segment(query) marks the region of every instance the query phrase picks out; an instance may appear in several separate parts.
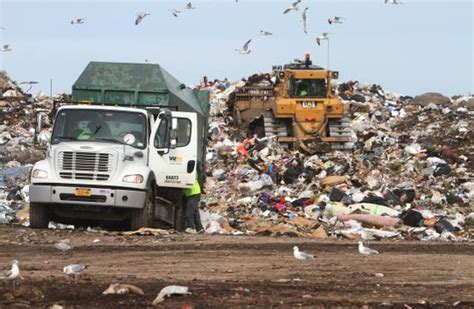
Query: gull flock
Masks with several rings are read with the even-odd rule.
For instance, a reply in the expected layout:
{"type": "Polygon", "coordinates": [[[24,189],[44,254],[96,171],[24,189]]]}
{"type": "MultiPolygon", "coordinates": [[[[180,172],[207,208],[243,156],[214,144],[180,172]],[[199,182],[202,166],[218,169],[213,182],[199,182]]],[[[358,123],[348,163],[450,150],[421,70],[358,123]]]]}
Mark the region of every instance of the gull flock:
{"type": "MultiPolygon", "coordinates": [[[[181,10],[174,8],[169,10],[172,16],[177,18],[185,11],[189,11],[198,9],[190,1],[181,10]]],[[[291,3],[290,6],[283,10],[283,15],[292,15],[289,13],[299,11],[303,0],[298,0],[291,3]]],[[[305,7],[301,14],[300,21],[303,25],[303,31],[306,35],[308,32],[308,13],[309,7],[305,7]]],[[[144,21],[146,17],[152,15],[150,12],[145,11],[141,11],[136,14],[134,22],[135,26],[141,25],[144,21]]],[[[250,45],[251,39],[248,39],[241,49],[235,49],[240,55],[247,55],[251,53],[250,45]]],[[[345,20],[345,18],[340,16],[335,16],[327,19],[329,25],[342,24],[345,20]]],[[[84,16],[79,18],[75,18],[70,21],[70,25],[78,26],[82,25],[86,22],[84,16]]],[[[319,46],[322,40],[328,41],[329,39],[328,32],[323,32],[322,34],[316,37],[316,42],[319,46]]],[[[400,0],[383,0],[386,5],[396,5],[403,4],[400,0]]],[[[259,34],[263,37],[273,36],[273,32],[261,30],[259,34]]],[[[9,52],[12,50],[7,43],[0,50],[0,52],[9,52]]],[[[6,31],[5,27],[0,26],[0,29],[6,31]]],[[[238,4],[238,0],[234,1],[238,4]]]]}

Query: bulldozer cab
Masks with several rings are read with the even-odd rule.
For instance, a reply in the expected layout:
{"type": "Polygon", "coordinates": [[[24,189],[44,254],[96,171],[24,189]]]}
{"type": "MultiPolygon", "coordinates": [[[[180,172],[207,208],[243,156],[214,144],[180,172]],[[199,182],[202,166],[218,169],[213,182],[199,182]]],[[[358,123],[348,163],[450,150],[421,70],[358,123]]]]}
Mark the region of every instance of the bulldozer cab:
{"type": "Polygon", "coordinates": [[[326,79],[301,79],[297,78],[297,79],[294,78],[290,80],[289,91],[288,96],[292,98],[322,98],[326,97],[327,90],[326,85],[326,79]]]}

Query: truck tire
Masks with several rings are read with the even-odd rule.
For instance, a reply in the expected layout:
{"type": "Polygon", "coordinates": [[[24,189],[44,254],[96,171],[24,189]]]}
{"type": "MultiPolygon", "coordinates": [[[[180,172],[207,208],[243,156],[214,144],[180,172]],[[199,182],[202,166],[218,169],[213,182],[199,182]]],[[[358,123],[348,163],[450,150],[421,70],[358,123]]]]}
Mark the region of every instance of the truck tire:
{"type": "Polygon", "coordinates": [[[175,208],[175,214],[174,227],[177,232],[183,232],[185,228],[185,208],[184,195],[181,199],[181,203],[178,203],[176,207],[175,208]]]}
{"type": "Polygon", "coordinates": [[[47,228],[49,223],[48,206],[47,204],[35,203],[30,203],[29,213],[30,221],[30,227],[36,229],[47,228]]]}
{"type": "Polygon", "coordinates": [[[155,208],[155,190],[152,188],[156,185],[151,184],[151,188],[148,189],[143,207],[143,208],[133,211],[131,215],[131,219],[130,226],[131,230],[137,230],[143,227],[152,227],[153,220],[155,208]]]}

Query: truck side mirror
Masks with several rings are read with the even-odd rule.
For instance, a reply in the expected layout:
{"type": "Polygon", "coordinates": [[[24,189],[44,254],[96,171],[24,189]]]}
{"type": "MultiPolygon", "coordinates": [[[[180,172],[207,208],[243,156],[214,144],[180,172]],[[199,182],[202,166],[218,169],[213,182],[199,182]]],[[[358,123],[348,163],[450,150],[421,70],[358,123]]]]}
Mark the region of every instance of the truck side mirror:
{"type": "Polygon", "coordinates": [[[42,113],[40,112],[39,111],[36,115],[36,122],[34,136],[34,145],[36,146],[40,143],[39,138],[39,136],[42,130],[42,113]]]}
{"type": "Polygon", "coordinates": [[[172,118],[171,124],[170,135],[170,146],[169,144],[170,149],[176,149],[177,143],[178,132],[177,129],[177,118],[172,118]]]}
{"type": "Polygon", "coordinates": [[[40,139],[40,135],[43,128],[43,121],[42,123],[43,118],[42,118],[45,113],[43,112],[37,112],[35,116],[36,120],[33,142],[34,146],[38,149],[47,149],[46,145],[42,144],[42,142],[50,143],[50,137],[49,135],[43,136],[43,140],[40,139]]]}

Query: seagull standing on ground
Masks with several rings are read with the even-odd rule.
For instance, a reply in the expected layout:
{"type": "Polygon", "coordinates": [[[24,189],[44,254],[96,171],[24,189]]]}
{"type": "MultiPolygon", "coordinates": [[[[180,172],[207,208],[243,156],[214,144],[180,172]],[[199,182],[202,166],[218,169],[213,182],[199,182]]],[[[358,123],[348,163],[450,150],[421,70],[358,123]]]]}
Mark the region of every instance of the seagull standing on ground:
{"type": "Polygon", "coordinates": [[[66,276],[67,276],[69,282],[69,277],[74,275],[75,281],[76,284],[78,276],[82,274],[87,268],[87,266],[82,264],[71,264],[63,268],[63,271],[66,276]]]}
{"type": "Polygon", "coordinates": [[[320,42],[323,40],[329,40],[329,36],[327,35],[330,33],[322,33],[321,36],[317,37],[316,40],[318,45],[320,45],[320,42]]]}
{"type": "Polygon", "coordinates": [[[328,21],[329,24],[342,24],[343,22],[342,23],[343,18],[339,16],[334,16],[333,18],[329,18],[328,21]]]}
{"type": "Polygon", "coordinates": [[[300,2],[301,4],[301,0],[296,0],[298,1],[293,2],[291,6],[284,11],[283,14],[287,14],[289,12],[293,10],[297,11],[299,9],[298,5],[299,5],[300,2]]]}
{"type": "Polygon", "coordinates": [[[194,8],[191,2],[190,2],[186,5],[185,9],[195,9],[195,6],[194,8]]]}
{"type": "Polygon", "coordinates": [[[251,43],[251,39],[249,39],[244,45],[241,49],[236,49],[236,51],[237,51],[241,54],[248,54],[252,51],[249,48],[249,44],[251,43]]]}
{"type": "Polygon", "coordinates": [[[67,254],[65,253],[70,250],[73,247],[71,247],[69,239],[65,239],[58,242],[54,245],[57,249],[63,252],[63,254],[67,254]]]}
{"type": "Polygon", "coordinates": [[[77,25],[85,23],[84,22],[84,18],[77,18],[70,21],[72,22],[69,22],[73,25],[77,25]]]}
{"type": "Polygon", "coordinates": [[[265,36],[271,36],[272,34],[272,33],[267,31],[261,30],[260,31],[260,35],[265,36]]]}
{"type": "Polygon", "coordinates": [[[362,241],[358,241],[359,245],[358,247],[359,253],[360,253],[366,256],[374,254],[379,254],[379,252],[378,251],[364,246],[363,242],[362,241]]]}
{"type": "Polygon", "coordinates": [[[145,17],[149,15],[152,15],[148,12],[139,12],[138,14],[137,12],[137,17],[135,21],[135,25],[136,25],[140,24],[145,17]]]}
{"type": "Polygon", "coordinates": [[[296,259],[301,260],[307,260],[314,259],[314,256],[310,254],[308,254],[302,251],[301,252],[297,246],[294,246],[293,249],[293,254],[296,259]]]}
{"type": "Polygon", "coordinates": [[[20,274],[20,270],[18,265],[18,261],[17,260],[13,260],[11,269],[5,272],[4,271],[4,276],[0,278],[0,279],[4,279],[7,284],[10,280],[12,282],[13,290],[15,290],[15,282],[17,278],[18,278],[20,274]]]}
{"type": "Polygon", "coordinates": [[[303,28],[305,33],[307,33],[307,12],[309,8],[307,7],[306,7],[303,12],[301,18],[301,22],[303,22],[303,28]]]}

